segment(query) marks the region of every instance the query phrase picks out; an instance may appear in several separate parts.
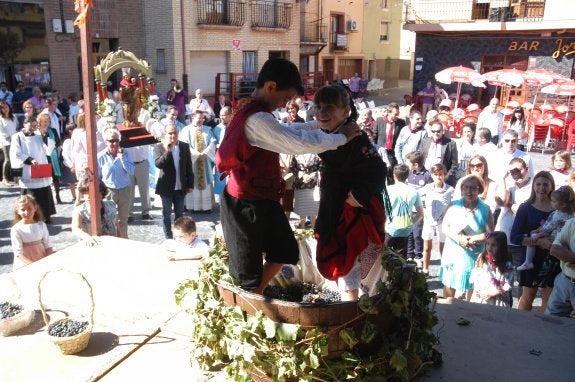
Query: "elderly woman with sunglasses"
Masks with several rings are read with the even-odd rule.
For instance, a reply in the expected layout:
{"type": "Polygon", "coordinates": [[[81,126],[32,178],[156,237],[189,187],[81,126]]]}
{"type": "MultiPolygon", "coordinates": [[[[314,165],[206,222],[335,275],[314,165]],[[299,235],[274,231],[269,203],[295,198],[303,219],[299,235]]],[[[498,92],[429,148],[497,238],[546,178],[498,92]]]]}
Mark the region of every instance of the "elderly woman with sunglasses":
{"type": "MultiPolygon", "coordinates": [[[[496,182],[490,179],[488,163],[485,157],[481,155],[473,155],[468,161],[465,175],[469,175],[471,174],[479,176],[483,181],[485,186],[484,190],[478,197],[489,206],[492,213],[494,213],[497,207],[497,204],[495,200],[496,192],[496,182]]],[[[462,197],[461,188],[461,181],[463,178],[458,181],[454,191],[453,200],[457,200],[462,197]]]]}
{"type": "Polygon", "coordinates": [[[462,178],[459,187],[462,195],[461,199],[453,201],[446,213],[443,220],[443,232],[446,238],[438,276],[444,287],[443,297],[454,297],[469,300],[472,292],[473,286],[470,280],[471,273],[475,265],[478,255],[483,251],[484,243],[489,232],[493,231],[493,217],[488,205],[478,197],[485,189],[484,183],[479,176],[471,174],[462,178]]]}

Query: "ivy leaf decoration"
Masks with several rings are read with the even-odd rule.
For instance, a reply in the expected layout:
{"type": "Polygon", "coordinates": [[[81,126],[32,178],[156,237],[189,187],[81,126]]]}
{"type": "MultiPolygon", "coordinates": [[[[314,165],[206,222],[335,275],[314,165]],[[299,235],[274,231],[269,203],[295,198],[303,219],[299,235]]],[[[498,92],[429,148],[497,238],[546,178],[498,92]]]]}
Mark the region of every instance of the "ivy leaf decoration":
{"type": "Polygon", "coordinates": [[[399,372],[405,369],[407,365],[407,359],[399,349],[396,349],[392,356],[390,360],[390,364],[395,370],[399,372]]]}
{"type": "Polygon", "coordinates": [[[265,319],[263,320],[264,330],[267,338],[274,338],[275,336],[277,323],[269,319],[265,319]]]}
{"type": "Polygon", "coordinates": [[[280,341],[296,341],[300,326],[296,324],[278,323],[276,330],[276,338],[280,341]]]}
{"type": "Polygon", "coordinates": [[[359,341],[356,337],[355,332],[350,328],[346,328],[342,330],[339,333],[340,338],[347,344],[350,349],[352,349],[357,345],[359,341]]]}
{"type": "Polygon", "coordinates": [[[364,312],[368,314],[377,314],[378,310],[374,300],[370,298],[367,294],[365,294],[360,297],[358,301],[358,305],[360,309],[364,312]]]}

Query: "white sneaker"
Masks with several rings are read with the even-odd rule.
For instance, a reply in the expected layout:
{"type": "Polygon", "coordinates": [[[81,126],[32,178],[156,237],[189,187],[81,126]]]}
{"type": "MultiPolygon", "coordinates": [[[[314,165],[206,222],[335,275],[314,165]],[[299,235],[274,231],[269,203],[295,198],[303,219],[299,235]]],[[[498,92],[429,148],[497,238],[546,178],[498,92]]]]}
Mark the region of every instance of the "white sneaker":
{"type": "Polygon", "coordinates": [[[422,259],[416,258],[414,260],[418,268],[422,268],[422,259]]]}
{"type": "Polygon", "coordinates": [[[517,271],[523,271],[533,269],[534,266],[533,263],[525,263],[517,267],[517,271]]]}

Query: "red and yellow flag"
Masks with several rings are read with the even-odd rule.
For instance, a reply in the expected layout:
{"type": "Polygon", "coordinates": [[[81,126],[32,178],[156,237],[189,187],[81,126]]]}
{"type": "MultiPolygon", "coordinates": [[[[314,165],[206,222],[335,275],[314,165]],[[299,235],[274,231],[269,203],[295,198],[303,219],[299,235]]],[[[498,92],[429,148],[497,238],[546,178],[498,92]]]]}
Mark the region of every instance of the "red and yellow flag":
{"type": "Polygon", "coordinates": [[[92,0],[75,0],[75,5],[74,9],[77,14],[78,12],[78,15],[74,22],[74,25],[77,26],[83,25],[85,23],[85,19],[87,15],[89,8],[92,7],[92,0]]]}

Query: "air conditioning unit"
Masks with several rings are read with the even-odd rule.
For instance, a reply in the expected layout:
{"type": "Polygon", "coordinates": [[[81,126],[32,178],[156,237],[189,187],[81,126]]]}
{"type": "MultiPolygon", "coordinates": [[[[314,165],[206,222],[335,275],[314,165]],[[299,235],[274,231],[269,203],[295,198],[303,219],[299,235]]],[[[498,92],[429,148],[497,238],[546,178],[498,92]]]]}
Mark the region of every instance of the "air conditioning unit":
{"type": "Polygon", "coordinates": [[[350,31],[357,31],[359,30],[359,26],[357,21],[355,20],[348,20],[347,25],[347,30],[350,31]]]}
{"type": "Polygon", "coordinates": [[[388,41],[388,36],[386,35],[380,35],[380,41],[388,41]]]}

